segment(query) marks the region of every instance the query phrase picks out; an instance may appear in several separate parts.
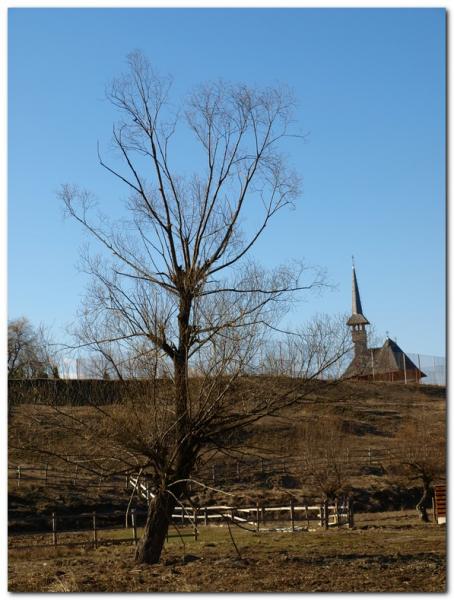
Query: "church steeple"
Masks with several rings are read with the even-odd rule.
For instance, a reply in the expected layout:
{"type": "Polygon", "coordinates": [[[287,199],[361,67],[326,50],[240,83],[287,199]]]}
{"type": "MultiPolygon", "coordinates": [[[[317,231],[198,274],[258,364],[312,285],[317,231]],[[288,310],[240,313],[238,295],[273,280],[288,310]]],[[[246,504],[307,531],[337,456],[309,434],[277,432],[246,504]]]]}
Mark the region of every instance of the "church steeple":
{"type": "Polygon", "coordinates": [[[361,302],[358,285],[356,275],[355,268],[353,265],[352,270],[352,314],[362,315],[362,309],[361,302]]]}
{"type": "Polygon", "coordinates": [[[364,355],[367,351],[367,333],[365,327],[369,322],[363,314],[359,290],[354,263],[352,265],[352,314],[346,324],[352,328],[352,340],[354,344],[355,352],[355,356],[364,355]]]}

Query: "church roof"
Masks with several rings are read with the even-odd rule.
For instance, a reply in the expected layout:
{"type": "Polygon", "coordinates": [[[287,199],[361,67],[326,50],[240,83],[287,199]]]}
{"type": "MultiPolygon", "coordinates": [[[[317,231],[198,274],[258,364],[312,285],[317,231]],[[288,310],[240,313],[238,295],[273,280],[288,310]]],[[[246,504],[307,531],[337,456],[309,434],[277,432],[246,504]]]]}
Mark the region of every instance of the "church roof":
{"type": "Polygon", "coordinates": [[[358,284],[354,264],[352,267],[352,314],[348,321],[347,320],[347,325],[369,324],[369,322],[363,314],[358,284]]]}
{"type": "Polygon", "coordinates": [[[370,348],[364,356],[355,357],[343,375],[344,378],[350,378],[360,376],[377,375],[395,372],[414,371],[420,371],[420,377],[427,377],[402,350],[395,341],[387,338],[381,348],[370,348]]]}

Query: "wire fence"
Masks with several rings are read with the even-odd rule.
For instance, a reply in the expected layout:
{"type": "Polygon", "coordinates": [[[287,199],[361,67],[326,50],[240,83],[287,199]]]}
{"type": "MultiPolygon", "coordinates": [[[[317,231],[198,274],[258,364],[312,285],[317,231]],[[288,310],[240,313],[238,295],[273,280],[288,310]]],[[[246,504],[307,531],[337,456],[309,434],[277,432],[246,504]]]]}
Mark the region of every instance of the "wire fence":
{"type": "Polygon", "coordinates": [[[404,353],[392,340],[388,340],[382,347],[370,348],[354,355],[348,367],[342,374],[342,378],[349,380],[401,383],[407,384],[412,383],[442,386],[446,385],[446,357],[416,353],[404,353]]]}
{"type": "Polygon", "coordinates": [[[421,383],[425,384],[446,386],[446,358],[442,356],[409,353],[408,356],[412,361],[426,376],[421,379],[421,383]]]}

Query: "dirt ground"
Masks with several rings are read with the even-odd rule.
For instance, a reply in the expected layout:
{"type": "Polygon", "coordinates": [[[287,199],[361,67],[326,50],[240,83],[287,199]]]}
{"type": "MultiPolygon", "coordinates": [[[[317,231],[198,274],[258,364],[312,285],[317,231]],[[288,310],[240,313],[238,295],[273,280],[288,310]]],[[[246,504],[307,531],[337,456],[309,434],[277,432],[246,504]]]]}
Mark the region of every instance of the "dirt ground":
{"type": "Polygon", "coordinates": [[[71,547],[14,549],[10,539],[9,562],[9,592],[254,592],[443,592],[446,588],[446,551],[445,526],[419,523],[413,512],[395,512],[356,515],[355,528],[289,532],[267,531],[256,534],[237,529],[233,531],[238,553],[231,542],[227,527],[201,527],[198,542],[186,537],[184,546],[179,538],[170,539],[164,551],[161,564],[153,566],[139,566],[134,563],[132,545],[89,547],[71,547]]]}

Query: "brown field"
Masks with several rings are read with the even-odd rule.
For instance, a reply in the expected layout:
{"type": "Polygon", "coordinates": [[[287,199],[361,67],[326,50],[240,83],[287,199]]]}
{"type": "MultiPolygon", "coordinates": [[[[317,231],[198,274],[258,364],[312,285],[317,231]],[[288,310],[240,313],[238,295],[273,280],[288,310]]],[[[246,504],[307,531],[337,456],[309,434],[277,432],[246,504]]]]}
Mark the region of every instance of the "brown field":
{"type": "Polygon", "coordinates": [[[413,512],[394,512],[357,515],[355,528],[324,531],[299,531],[294,533],[264,532],[257,534],[234,528],[233,532],[240,558],[231,542],[226,528],[216,527],[200,528],[199,541],[185,537],[185,547],[179,539],[170,539],[165,548],[162,564],[154,566],[134,565],[132,545],[89,547],[65,547],[9,550],[9,590],[16,592],[216,592],[251,592],[255,591],[294,592],[444,592],[446,585],[446,554],[445,527],[432,524],[419,524],[413,512]]]}
{"type": "MultiPolygon", "coordinates": [[[[132,545],[57,547],[23,549],[13,548],[19,538],[10,537],[9,562],[9,590],[21,592],[54,591],[102,592],[165,591],[233,592],[272,591],[307,592],[311,591],[352,592],[444,592],[446,584],[446,558],[445,527],[419,522],[413,508],[420,495],[419,483],[400,480],[382,468],[380,461],[351,460],[345,488],[352,493],[355,505],[355,527],[287,533],[274,531],[251,533],[235,528],[234,535],[241,559],[233,546],[226,527],[201,527],[198,542],[186,537],[184,547],[179,539],[170,539],[164,550],[162,564],[150,567],[134,565],[132,545]]],[[[254,444],[258,439],[274,457],[291,450],[293,461],[287,461],[288,473],[271,472],[263,476],[252,468],[243,465],[237,478],[234,467],[224,479],[220,469],[216,486],[235,494],[235,505],[240,506],[251,501],[287,504],[290,496],[298,500],[317,495],[298,469],[299,444],[308,423],[315,421],[329,428],[334,422],[343,432],[344,448],[348,448],[351,457],[366,456],[370,449],[378,456],[395,442],[405,424],[424,410],[436,424],[444,426],[446,407],[445,389],[441,387],[378,383],[343,384],[327,388],[322,386],[311,395],[304,406],[277,419],[266,419],[248,432],[247,442],[254,444]]],[[[121,521],[130,493],[122,483],[86,481],[80,470],[75,477],[74,467],[60,463],[50,465],[49,482],[23,478],[19,483],[11,469],[9,481],[9,532],[26,534],[21,539],[23,544],[49,543],[49,534],[45,537],[30,534],[30,523],[37,529],[48,530],[50,513],[55,510],[69,520],[83,512],[110,513],[121,521]],[[52,468],[64,473],[62,479],[51,479],[52,468]]],[[[10,446],[10,465],[43,465],[46,460],[14,449],[10,446]]],[[[10,422],[27,424],[30,412],[49,409],[38,406],[22,405],[13,408],[10,422]]],[[[63,455],[78,449],[77,441],[63,435],[55,439],[63,455]]],[[[193,498],[196,503],[226,501],[223,495],[194,491],[193,498]]],[[[260,393],[260,382],[252,382],[253,392],[260,393]]],[[[87,412],[87,407],[69,407],[71,411],[87,412]]],[[[211,482],[208,468],[205,481],[211,482]]],[[[139,501],[136,506],[143,509],[145,505],[139,501]]]]}

